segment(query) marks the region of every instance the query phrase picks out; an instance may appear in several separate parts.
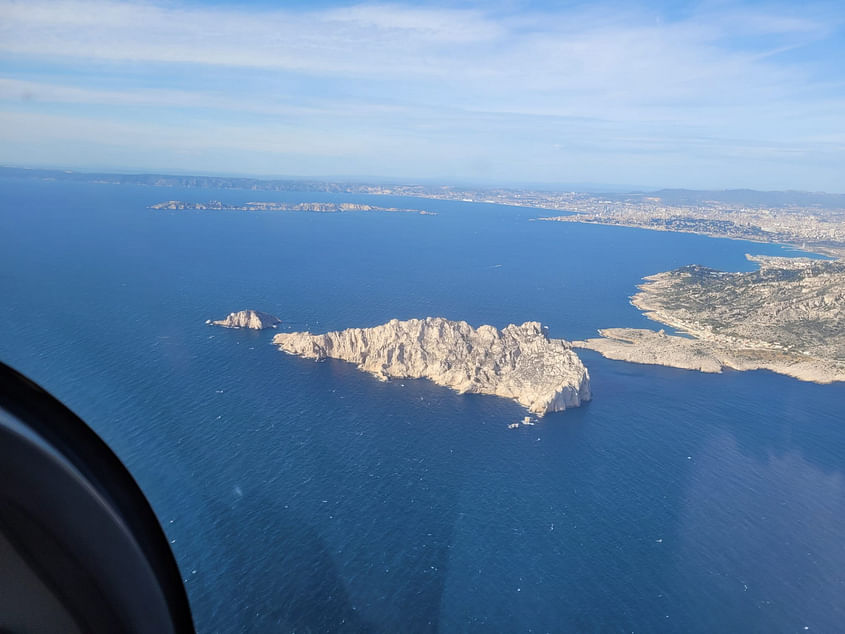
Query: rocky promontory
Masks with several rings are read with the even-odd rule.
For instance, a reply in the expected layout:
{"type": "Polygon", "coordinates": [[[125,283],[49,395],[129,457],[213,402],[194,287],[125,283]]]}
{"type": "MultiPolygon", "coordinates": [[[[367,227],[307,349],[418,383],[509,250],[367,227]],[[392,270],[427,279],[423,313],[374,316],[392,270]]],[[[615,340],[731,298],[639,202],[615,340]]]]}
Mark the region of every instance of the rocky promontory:
{"type": "Polygon", "coordinates": [[[242,311],[230,313],[225,319],[213,321],[209,320],[205,323],[230,328],[243,328],[259,330],[269,328],[273,328],[280,324],[281,320],[274,316],[263,312],[252,310],[242,310],[242,311]]]}
{"type": "Polygon", "coordinates": [[[845,380],[845,363],[833,359],[817,358],[770,348],[729,347],[713,341],[667,334],[646,329],[620,328],[599,330],[600,337],[572,343],[576,347],[594,350],[609,359],[645,364],[661,365],[710,373],[719,373],[726,369],[740,370],[768,370],[802,380],[820,383],[828,383],[845,380]]]}
{"type": "Polygon", "coordinates": [[[689,266],[648,277],[631,302],[650,318],[673,328],[687,336],[670,335],[645,329],[616,328],[600,330],[601,337],[572,343],[577,347],[592,349],[609,358],[640,363],[664,365],[707,372],[719,372],[724,368],[742,370],[765,369],[804,380],[822,383],[845,380],[845,262],[802,258],[747,256],[760,267],[752,272],[723,272],[700,266],[689,266]]]}
{"type": "Polygon", "coordinates": [[[429,317],[425,319],[396,320],[372,328],[355,328],[322,334],[305,332],[276,334],[272,341],[283,351],[313,359],[335,358],[353,363],[382,380],[395,379],[425,378],[461,393],[490,394],[515,400],[538,416],[576,406],[590,399],[590,381],[588,372],[568,341],[548,338],[540,322],[527,322],[521,325],[510,325],[500,330],[487,324],[474,328],[466,322],[429,317]]]}

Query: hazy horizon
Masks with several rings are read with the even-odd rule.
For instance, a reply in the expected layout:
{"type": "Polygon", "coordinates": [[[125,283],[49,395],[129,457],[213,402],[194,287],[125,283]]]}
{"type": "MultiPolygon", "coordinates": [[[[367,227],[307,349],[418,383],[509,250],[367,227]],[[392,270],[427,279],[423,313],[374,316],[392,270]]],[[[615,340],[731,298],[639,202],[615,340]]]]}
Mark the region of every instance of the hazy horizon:
{"type": "Polygon", "coordinates": [[[155,175],[167,177],[188,177],[255,180],[270,182],[274,181],[344,183],[357,185],[438,186],[456,188],[477,188],[481,190],[503,189],[585,193],[598,194],[654,193],[660,191],[720,192],[749,191],[760,193],[780,193],[821,194],[845,197],[845,191],[785,189],[758,189],[747,187],[728,187],[694,188],[669,185],[629,185],[617,183],[575,183],[569,182],[549,183],[535,182],[466,180],[454,179],[448,180],[437,178],[387,177],[375,175],[333,174],[294,175],[288,174],[260,174],[229,172],[205,172],[197,170],[167,170],[150,168],[144,169],[92,168],[88,169],[70,166],[0,164],[0,170],[24,170],[36,172],[62,172],[86,175],[145,176],[155,175]]]}

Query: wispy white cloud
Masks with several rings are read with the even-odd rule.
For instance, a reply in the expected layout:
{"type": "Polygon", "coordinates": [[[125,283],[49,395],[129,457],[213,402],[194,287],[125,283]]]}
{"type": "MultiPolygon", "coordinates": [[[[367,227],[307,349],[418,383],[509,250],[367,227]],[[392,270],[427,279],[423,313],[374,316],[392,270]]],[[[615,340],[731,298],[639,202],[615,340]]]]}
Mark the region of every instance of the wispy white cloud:
{"type": "MultiPolygon", "coordinates": [[[[676,23],[649,23],[636,13],[597,8],[574,14],[542,14],[503,18],[476,10],[426,9],[396,5],[362,5],[341,9],[306,11],[260,11],[163,6],[141,3],[76,0],[57,2],[0,0],[0,50],[18,54],[113,61],[161,62],[276,69],[334,75],[343,74],[366,77],[436,77],[459,81],[504,78],[520,87],[586,87],[629,78],[641,80],[657,73],[663,81],[690,77],[737,75],[748,69],[760,51],[750,55],[717,46],[724,38],[775,34],[790,37],[822,36],[830,28],[825,22],[741,11],[706,15],[676,23]]],[[[776,69],[757,68],[769,77],[776,69]]]]}
{"type": "MultiPolygon", "coordinates": [[[[401,4],[363,4],[330,9],[278,10],[99,0],[28,1],[0,0],[0,108],[43,138],[61,132],[58,126],[36,127],[35,117],[60,116],[80,134],[93,124],[79,108],[96,107],[99,126],[114,125],[110,137],[175,149],[179,133],[147,134],[152,127],[189,130],[181,144],[200,143],[198,130],[217,128],[230,149],[268,151],[268,138],[280,147],[291,142],[309,144],[309,153],[339,156],[360,143],[383,152],[383,166],[405,165],[423,172],[434,170],[423,158],[451,152],[475,161],[478,154],[506,153],[512,156],[516,179],[561,154],[553,148],[589,153],[628,165],[627,155],[695,153],[736,162],[738,156],[788,156],[810,152],[819,141],[845,136],[843,72],[818,56],[789,54],[828,40],[841,29],[842,17],[818,4],[797,12],[784,5],[704,4],[687,18],[667,20],[652,11],[602,4],[560,11],[515,11],[479,5],[475,8],[424,7],[401,4]],[[416,162],[397,157],[397,147],[418,152],[416,162]],[[196,114],[185,129],[185,111],[196,114]]],[[[823,148],[828,157],[840,146],[828,143],[823,148]]]]}
{"type": "Polygon", "coordinates": [[[73,104],[95,106],[111,106],[135,108],[185,109],[292,117],[368,116],[381,117],[387,115],[408,114],[412,107],[381,103],[361,103],[349,100],[340,103],[336,100],[321,98],[302,100],[292,99],[287,95],[267,95],[259,100],[244,99],[242,95],[210,90],[177,90],[148,88],[114,89],[102,89],[57,82],[23,80],[0,76],[0,102],[36,105],[73,104]]]}
{"type": "Polygon", "coordinates": [[[438,74],[441,70],[419,58],[428,52],[442,58],[444,48],[493,39],[501,29],[477,11],[408,9],[397,6],[364,6],[324,11],[246,10],[172,7],[144,3],[89,1],[46,2],[39,0],[24,3],[7,0],[1,3],[0,49],[13,53],[44,56],[59,55],[95,60],[185,63],[326,73],[352,73],[371,77],[385,72],[438,74]]]}

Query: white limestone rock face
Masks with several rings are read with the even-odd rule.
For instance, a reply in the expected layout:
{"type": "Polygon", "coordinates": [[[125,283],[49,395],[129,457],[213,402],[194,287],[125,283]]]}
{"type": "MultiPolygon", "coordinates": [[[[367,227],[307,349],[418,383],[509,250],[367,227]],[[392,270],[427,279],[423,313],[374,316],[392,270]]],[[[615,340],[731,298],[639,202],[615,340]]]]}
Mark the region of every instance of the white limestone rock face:
{"type": "Polygon", "coordinates": [[[244,310],[237,312],[231,313],[223,320],[212,321],[206,322],[215,325],[230,328],[245,328],[258,330],[275,327],[282,321],[273,315],[253,310],[244,310]]]}
{"type": "Polygon", "coordinates": [[[657,332],[645,329],[617,328],[599,330],[600,337],[571,342],[574,347],[594,350],[606,358],[644,364],[661,365],[710,373],[720,373],[726,366],[725,359],[712,344],[696,339],[665,334],[664,331],[657,332]]]}
{"type": "Polygon", "coordinates": [[[351,362],[382,380],[394,378],[425,378],[461,393],[482,393],[513,399],[539,416],[579,405],[591,398],[589,372],[566,340],[548,338],[539,322],[527,322],[521,325],[510,325],[500,331],[489,324],[474,328],[466,322],[429,317],[425,319],[396,320],[371,328],[356,328],[316,335],[306,332],[277,334],[272,340],[282,351],[314,359],[336,358],[351,362]]]}
{"type": "Polygon", "coordinates": [[[573,347],[593,350],[610,359],[643,364],[661,365],[710,373],[718,373],[727,368],[740,371],[751,370],[767,370],[806,381],[828,383],[845,381],[845,362],[832,359],[823,359],[771,348],[729,347],[719,342],[672,335],[645,329],[612,328],[598,331],[601,337],[572,342],[573,347]]]}

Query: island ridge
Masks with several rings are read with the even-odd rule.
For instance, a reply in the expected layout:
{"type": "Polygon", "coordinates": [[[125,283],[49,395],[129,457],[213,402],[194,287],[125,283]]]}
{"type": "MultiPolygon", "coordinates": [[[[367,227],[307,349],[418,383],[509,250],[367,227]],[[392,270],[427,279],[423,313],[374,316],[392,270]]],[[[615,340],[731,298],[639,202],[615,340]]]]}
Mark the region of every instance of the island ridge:
{"type": "Polygon", "coordinates": [[[590,375],[568,341],[548,338],[540,322],[527,322],[521,325],[510,325],[500,330],[486,324],[475,329],[466,322],[428,317],[424,319],[396,320],[372,328],[355,328],[323,334],[312,334],[308,332],[281,333],[274,336],[273,343],[285,352],[319,360],[333,358],[351,362],[382,380],[397,378],[426,378],[461,393],[489,394],[512,399],[539,416],[577,406],[590,399],[590,375]]]}

